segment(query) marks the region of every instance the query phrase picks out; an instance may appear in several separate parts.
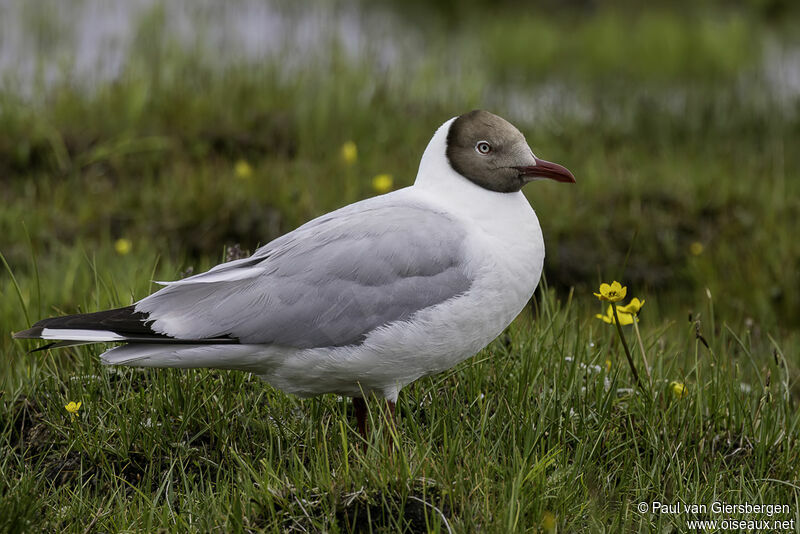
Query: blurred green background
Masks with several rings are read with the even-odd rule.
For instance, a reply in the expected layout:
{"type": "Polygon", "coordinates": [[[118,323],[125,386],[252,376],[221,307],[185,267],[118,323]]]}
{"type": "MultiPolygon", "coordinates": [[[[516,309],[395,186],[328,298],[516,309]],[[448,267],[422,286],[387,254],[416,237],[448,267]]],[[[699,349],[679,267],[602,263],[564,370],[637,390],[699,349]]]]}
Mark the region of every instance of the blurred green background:
{"type": "MultiPolygon", "coordinates": [[[[420,155],[436,126],[472,108],[484,108],[506,117],[525,133],[537,156],[567,165],[579,179],[575,188],[539,183],[525,189],[542,223],[547,246],[546,278],[561,293],[574,286],[584,295],[601,280],[620,279],[650,298],[652,310],[679,320],[709,289],[728,322],[775,329],[792,338],[800,321],[800,154],[800,39],[796,33],[800,11],[788,0],[753,0],[734,2],[483,2],[265,2],[49,1],[0,3],[0,246],[35,316],[93,306],[94,277],[80,274],[94,267],[119,293],[123,305],[148,294],[152,276],[168,279],[218,263],[228,245],[250,251],[318,215],[375,193],[373,176],[390,173],[394,189],[412,184],[420,155]],[[356,161],[343,161],[341,147],[351,141],[358,147],[356,161]]],[[[26,326],[9,275],[0,275],[0,313],[7,331],[26,326]]]]}

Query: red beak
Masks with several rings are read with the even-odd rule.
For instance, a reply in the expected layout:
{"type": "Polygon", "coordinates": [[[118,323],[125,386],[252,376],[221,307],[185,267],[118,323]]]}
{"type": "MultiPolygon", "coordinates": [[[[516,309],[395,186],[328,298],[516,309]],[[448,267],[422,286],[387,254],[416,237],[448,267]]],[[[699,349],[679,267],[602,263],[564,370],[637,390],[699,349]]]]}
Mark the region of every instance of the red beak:
{"type": "Polygon", "coordinates": [[[574,176],[568,169],[558,164],[535,158],[536,165],[531,166],[515,167],[520,173],[520,177],[529,177],[529,179],[540,178],[546,178],[565,183],[576,183],[574,176]]]}

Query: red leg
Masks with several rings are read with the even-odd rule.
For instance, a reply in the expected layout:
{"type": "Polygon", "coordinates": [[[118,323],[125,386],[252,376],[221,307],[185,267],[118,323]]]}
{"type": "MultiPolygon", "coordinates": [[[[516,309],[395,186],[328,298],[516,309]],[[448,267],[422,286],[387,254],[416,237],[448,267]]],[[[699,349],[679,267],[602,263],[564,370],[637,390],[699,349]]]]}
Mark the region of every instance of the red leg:
{"type": "Polygon", "coordinates": [[[395,413],[396,403],[392,401],[388,400],[386,401],[387,403],[388,409],[390,416],[390,422],[394,425],[396,420],[395,415],[395,413]]]}
{"type": "Polygon", "coordinates": [[[362,397],[354,397],[353,401],[357,422],[357,427],[360,435],[366,440],[368,439],[367,432],[367,420],[368,414],[366,402],[362,397]]]}
{"type": "MultiPolygon", "coordinates": [[[[368,411],[365,399],[361,397],[354,397],[353,402],[357,423],[357,428],[360,435],[364,438],[365,442],[368,441],[367,428],[368,411]]],[[[386,420],[391,427],[388,431],[389,450],[392,449],[393,440],[392,433],[396,428],[395,416],[396,408],[395,402],[388,400],[386,402],[387,409],[386,420]]]]}
{"type": "Polygon", "coordinates": [[[393,448],[393,433],[396,432],[395,402],[388,400],[386,401],[387,405],[388,413],[387,422],[391,427],[387,429],[388,437],[388,450],[390,455],[393,448]]]}

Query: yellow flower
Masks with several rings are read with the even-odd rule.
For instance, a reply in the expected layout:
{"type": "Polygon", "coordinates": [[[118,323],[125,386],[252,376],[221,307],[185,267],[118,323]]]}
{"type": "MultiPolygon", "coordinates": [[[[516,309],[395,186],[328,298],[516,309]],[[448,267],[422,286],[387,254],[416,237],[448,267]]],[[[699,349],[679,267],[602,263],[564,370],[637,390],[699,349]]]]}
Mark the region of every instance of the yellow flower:
{"type": "MultiPolygon", "coordinates": [[[[624,326],[632,324],[634,321],[634,317],[632,314],[620,311],[620,307],[617,308],[620,324],[624,326]]],[[[612,305],[609,305],[607,311],[606,315],[598,314],[595,315],[596,318],[600,319],[609,324],[615,324],[615,318],[613,312],[612,305]]]]}
{"type": "Polygon", "coordinates": [[[80,408],[82,404],[82,402],[77,402],[71,401],[63,407],[74,417],[76,415],[80,408]]]}
{"type": "Polygon", "coordinates": [[[612,363],[610,359],[606,359],[605,361],[606,371],[609,372],[610,372],[612,365],[612,363]]]}
{"type": "Polygon", "coordinates": [[[679,399],[687,395],[688,393],[686,386],[682,383],[673,380],[670,384],[670,389],[674,395],[679,399]]]}
{"type": "Polygon", "coordinates": [[[240,159],[235,163],[234,170],[236,176],[241,179],[249,179],[253,175],[253,170],[250,164],[244,159],[240,159]]]}
{"type": "Polygon", "coordinates": [[[547,533],[555,532],[556,524],[556,519],[554,514],[549,511],[545,511],[542,516],[541,525],[543,531],[547,533]]]}
{"type": "Polygon", "coordinates": [[[704,245],[700,242],[696,241],[691,243],[689,249],[691,254],[695,256],[702,254],[704,250],[704,245]]]}
{"type": "Polygon", "coordinates": [[[623,306],[617,306],[618,313],[624,313],[628,314],[637,315],[644,304],[645,300],[640,301],[635,296],[627,305],[623,306]]]}
{"type": "Polygon", "coordinates": [[[393,186],[393,178],[391,174],[377,174],[372,180],[372,186],[375,191],[382,194],[387,192],[391,190],[393,186]]]}
{"type": "Polygon", "coordinates": [[[115,241],[114,246],[116,252],[121,255],[127,255],[131,251],[132,247],[132,243],[129,239],[125,238],[120,238],[115,241]]]}
{"type": "Polygon", "coordinates": [[[611,283],[613,284],[601,283],[599,291],[601,292],[593,294],[602,301],[613,302],[618,302],[625,298],[627,292],[627,288],[616,281],[611,283]]]}
{"type": "Polygon", "coordinates": [[[352,141],[347,141],[342,145],[341,150],[341,156],[345,163],[349,165],[354,164],[357,160],[358,156],[358,152],[356,144],[352,141]]]}
{"type": "Polygon", "coordinates": [[[614,319],[613,314],[611,315],[596,314],[595,317],[598,319],[600,319],[609,324],[613,324],[614,323],[614,319]]]}

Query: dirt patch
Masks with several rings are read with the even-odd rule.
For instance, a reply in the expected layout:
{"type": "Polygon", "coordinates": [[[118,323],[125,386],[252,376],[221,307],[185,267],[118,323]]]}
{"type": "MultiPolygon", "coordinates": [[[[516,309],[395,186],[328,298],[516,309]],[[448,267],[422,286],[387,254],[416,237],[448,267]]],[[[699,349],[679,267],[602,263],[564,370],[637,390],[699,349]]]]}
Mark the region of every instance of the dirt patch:
{"type": "Polygon", "coordinates": [[[433,525],[439,525],[443,532],[448,531],[443,523],[451,521],[451,511],[449,506],[436,506],[439,500],[436,491],[424,493],[412,492],[405,499],[391,491],[387,490],[371,495],[361,493],[354,497],[345,497],[343,504],[336,514],[337,525],[346,533],[363,533],[379,531],[412,533],[428,533],[433,525]]]}

